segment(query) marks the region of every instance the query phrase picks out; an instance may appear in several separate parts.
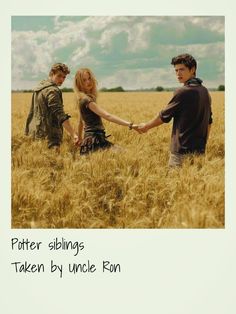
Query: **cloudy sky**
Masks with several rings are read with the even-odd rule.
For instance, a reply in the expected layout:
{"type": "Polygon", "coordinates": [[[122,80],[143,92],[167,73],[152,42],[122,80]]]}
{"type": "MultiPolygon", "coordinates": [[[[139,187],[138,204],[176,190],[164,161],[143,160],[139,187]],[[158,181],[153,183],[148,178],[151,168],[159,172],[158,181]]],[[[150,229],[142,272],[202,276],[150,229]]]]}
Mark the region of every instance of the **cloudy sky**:
{"type": "Polygon", "coordinates": [[[171,58],[181,53],[190,53],[198,60],[198,69],[197,76],[203,79],[204,83],[207,87],[216,87],[224,82],[224,60],[225,56],[224,45],[224,16],[218,16],[90,16],[12,16],[12,89],[29,89],[35,86],[38,81],[47,77],[50,66],[56,62],[62,62],[67,64],[72,71],[63,85],[67,87],[72,87],[73,77],[78,67],[87,67],[91,68],[98,80],[99,88],[104,87],[109,88],[119,86],[128,89],[149,88],[158,86],[169,87],[174,87],[179,85],[176,80],[173,68],[170,64],[171,58]]]}

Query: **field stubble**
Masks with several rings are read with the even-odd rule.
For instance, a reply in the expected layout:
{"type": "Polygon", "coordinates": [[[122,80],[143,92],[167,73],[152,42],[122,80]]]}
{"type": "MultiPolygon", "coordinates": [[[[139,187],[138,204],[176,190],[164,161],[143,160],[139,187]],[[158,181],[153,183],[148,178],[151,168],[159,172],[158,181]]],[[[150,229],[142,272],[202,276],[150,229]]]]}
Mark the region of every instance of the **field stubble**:
{"type": "MultiPolygon", "coordinates": [[[[141,135],[124,127],[104,121],[107,134],[111,134],[110,140],[120,146],[119,152],[110,150],[95,153],[87,157],[80,157],[78,152],[73,146],[67,134],[65,134],[60,155],[55,155],[52,151],[48,150],[45,142],[34,141],[23,135],[25,122],[29,108],[31,94],[25,93],[12,93],[12,228],[224,228],[224,93],[218,92],[212,92],[213,110],[213,123],[206,155],[187,159],[182,169],[174,170],[169,170],[167,166],[169,150],[171,123],[162,126],[151,130],[146,134],[141,135]]],[[[136,123],[148,120],[158,113],[166,104],[173,93],[163,92],[161,93],[101,93],[97,102],[110,112],[136,123]]],[[[78,111],[75,107],[73,93],[64,93],[64,110],[72,115],[71,123],[76,127],[78,118],[78,111]]]]}

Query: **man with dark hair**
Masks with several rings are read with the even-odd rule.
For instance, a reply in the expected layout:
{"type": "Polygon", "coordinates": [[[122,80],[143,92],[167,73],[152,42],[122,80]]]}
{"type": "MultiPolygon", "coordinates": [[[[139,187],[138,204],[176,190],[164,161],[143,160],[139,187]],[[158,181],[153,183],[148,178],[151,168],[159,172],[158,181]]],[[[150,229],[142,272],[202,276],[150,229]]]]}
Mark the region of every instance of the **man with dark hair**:
{"type": "Polygon", "coordinates": [[[76,143],[78,139],[78,137],[74,131],[69,121],[70,115],[64,113],[62,93],[58,86],[62,85],[67,75],[71,72],[66,65],[61,63],[56,63],[51,68],[49,74],[49,78],[40,82],[38,86],[33,91],[30,111],[27,118],[25,130],[26,135],[31,135],[35,139],[43,139],[47,138],[49,148],[55,148],[58,152],[62,141],[63,133],[63,126],[76,143]]]}
{"type": "Polygon", "coordinates": [[[171,150],[169,162],[169,166],[181,166],[185,155],[195,153],[204,155],[212,121],[211,103],[211,99],[209,94],[207,88],[202,85],[202,80],[196,77],[197,62],[190,54],[182,54],[172,59],[171,64],[174,66],[176,75],[179,82],[184,84],[182,88],[178,89],[166,107],[153,119],[146,123],[139,124],[138,133],[144,133],[152,128],[168,122],[173,118],[173,125],[171,137],[171,150]]]}

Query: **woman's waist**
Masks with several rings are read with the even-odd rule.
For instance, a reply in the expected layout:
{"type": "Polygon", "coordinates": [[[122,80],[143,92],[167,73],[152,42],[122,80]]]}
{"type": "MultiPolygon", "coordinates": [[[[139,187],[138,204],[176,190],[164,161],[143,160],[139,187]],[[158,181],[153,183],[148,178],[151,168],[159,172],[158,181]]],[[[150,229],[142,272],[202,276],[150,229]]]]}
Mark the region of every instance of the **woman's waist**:
{"type": "Polygon", "coordinates": [[[84,132],[84,137],[98,135],[104,135],[105,137],[105,129],[103,128],[96,128],[90,129],[92,128],[86,129],[85,127],[84,132]]]}
{"type": "Polygon", "coordinates": [[[104,131],[105,128],[104,127],[102,123],[102,122],[99,121],[98,123],[92,123],[94,124],[86,123],[85,121],[84,130],[86,132],[97,132],[104,131]]]}

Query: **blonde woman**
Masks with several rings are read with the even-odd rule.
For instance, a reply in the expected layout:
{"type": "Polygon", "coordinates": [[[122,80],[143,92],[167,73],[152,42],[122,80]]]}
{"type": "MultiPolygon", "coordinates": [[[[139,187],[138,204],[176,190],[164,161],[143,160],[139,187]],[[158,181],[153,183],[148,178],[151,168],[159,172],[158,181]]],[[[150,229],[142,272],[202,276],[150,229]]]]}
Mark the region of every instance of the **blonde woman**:
{"type": "Polygon", "coordinates": [[[133,123],[129,121],[124,120],[114,115],[109,113],[99,106],[98,106],[96,102],[97,96],[97,82],[95,77],[91,70],[87,68],[80,68],[76,73],[74,81],[74,90],[80,114],[80,118],[78,128],[78,135],[79,139],[78,142],[80,146],[80,154],[83,155],[96,151],[100,149],[106,149],[112,147],[114,144],[108,141],[106,136],[102,118],[108,121],[127,127],[131,130],[132,128],[137,129],[137,125],[133,125],[133,123]],[[84,130],[84,136],[82,140],[82,134],[84,130]]]}

